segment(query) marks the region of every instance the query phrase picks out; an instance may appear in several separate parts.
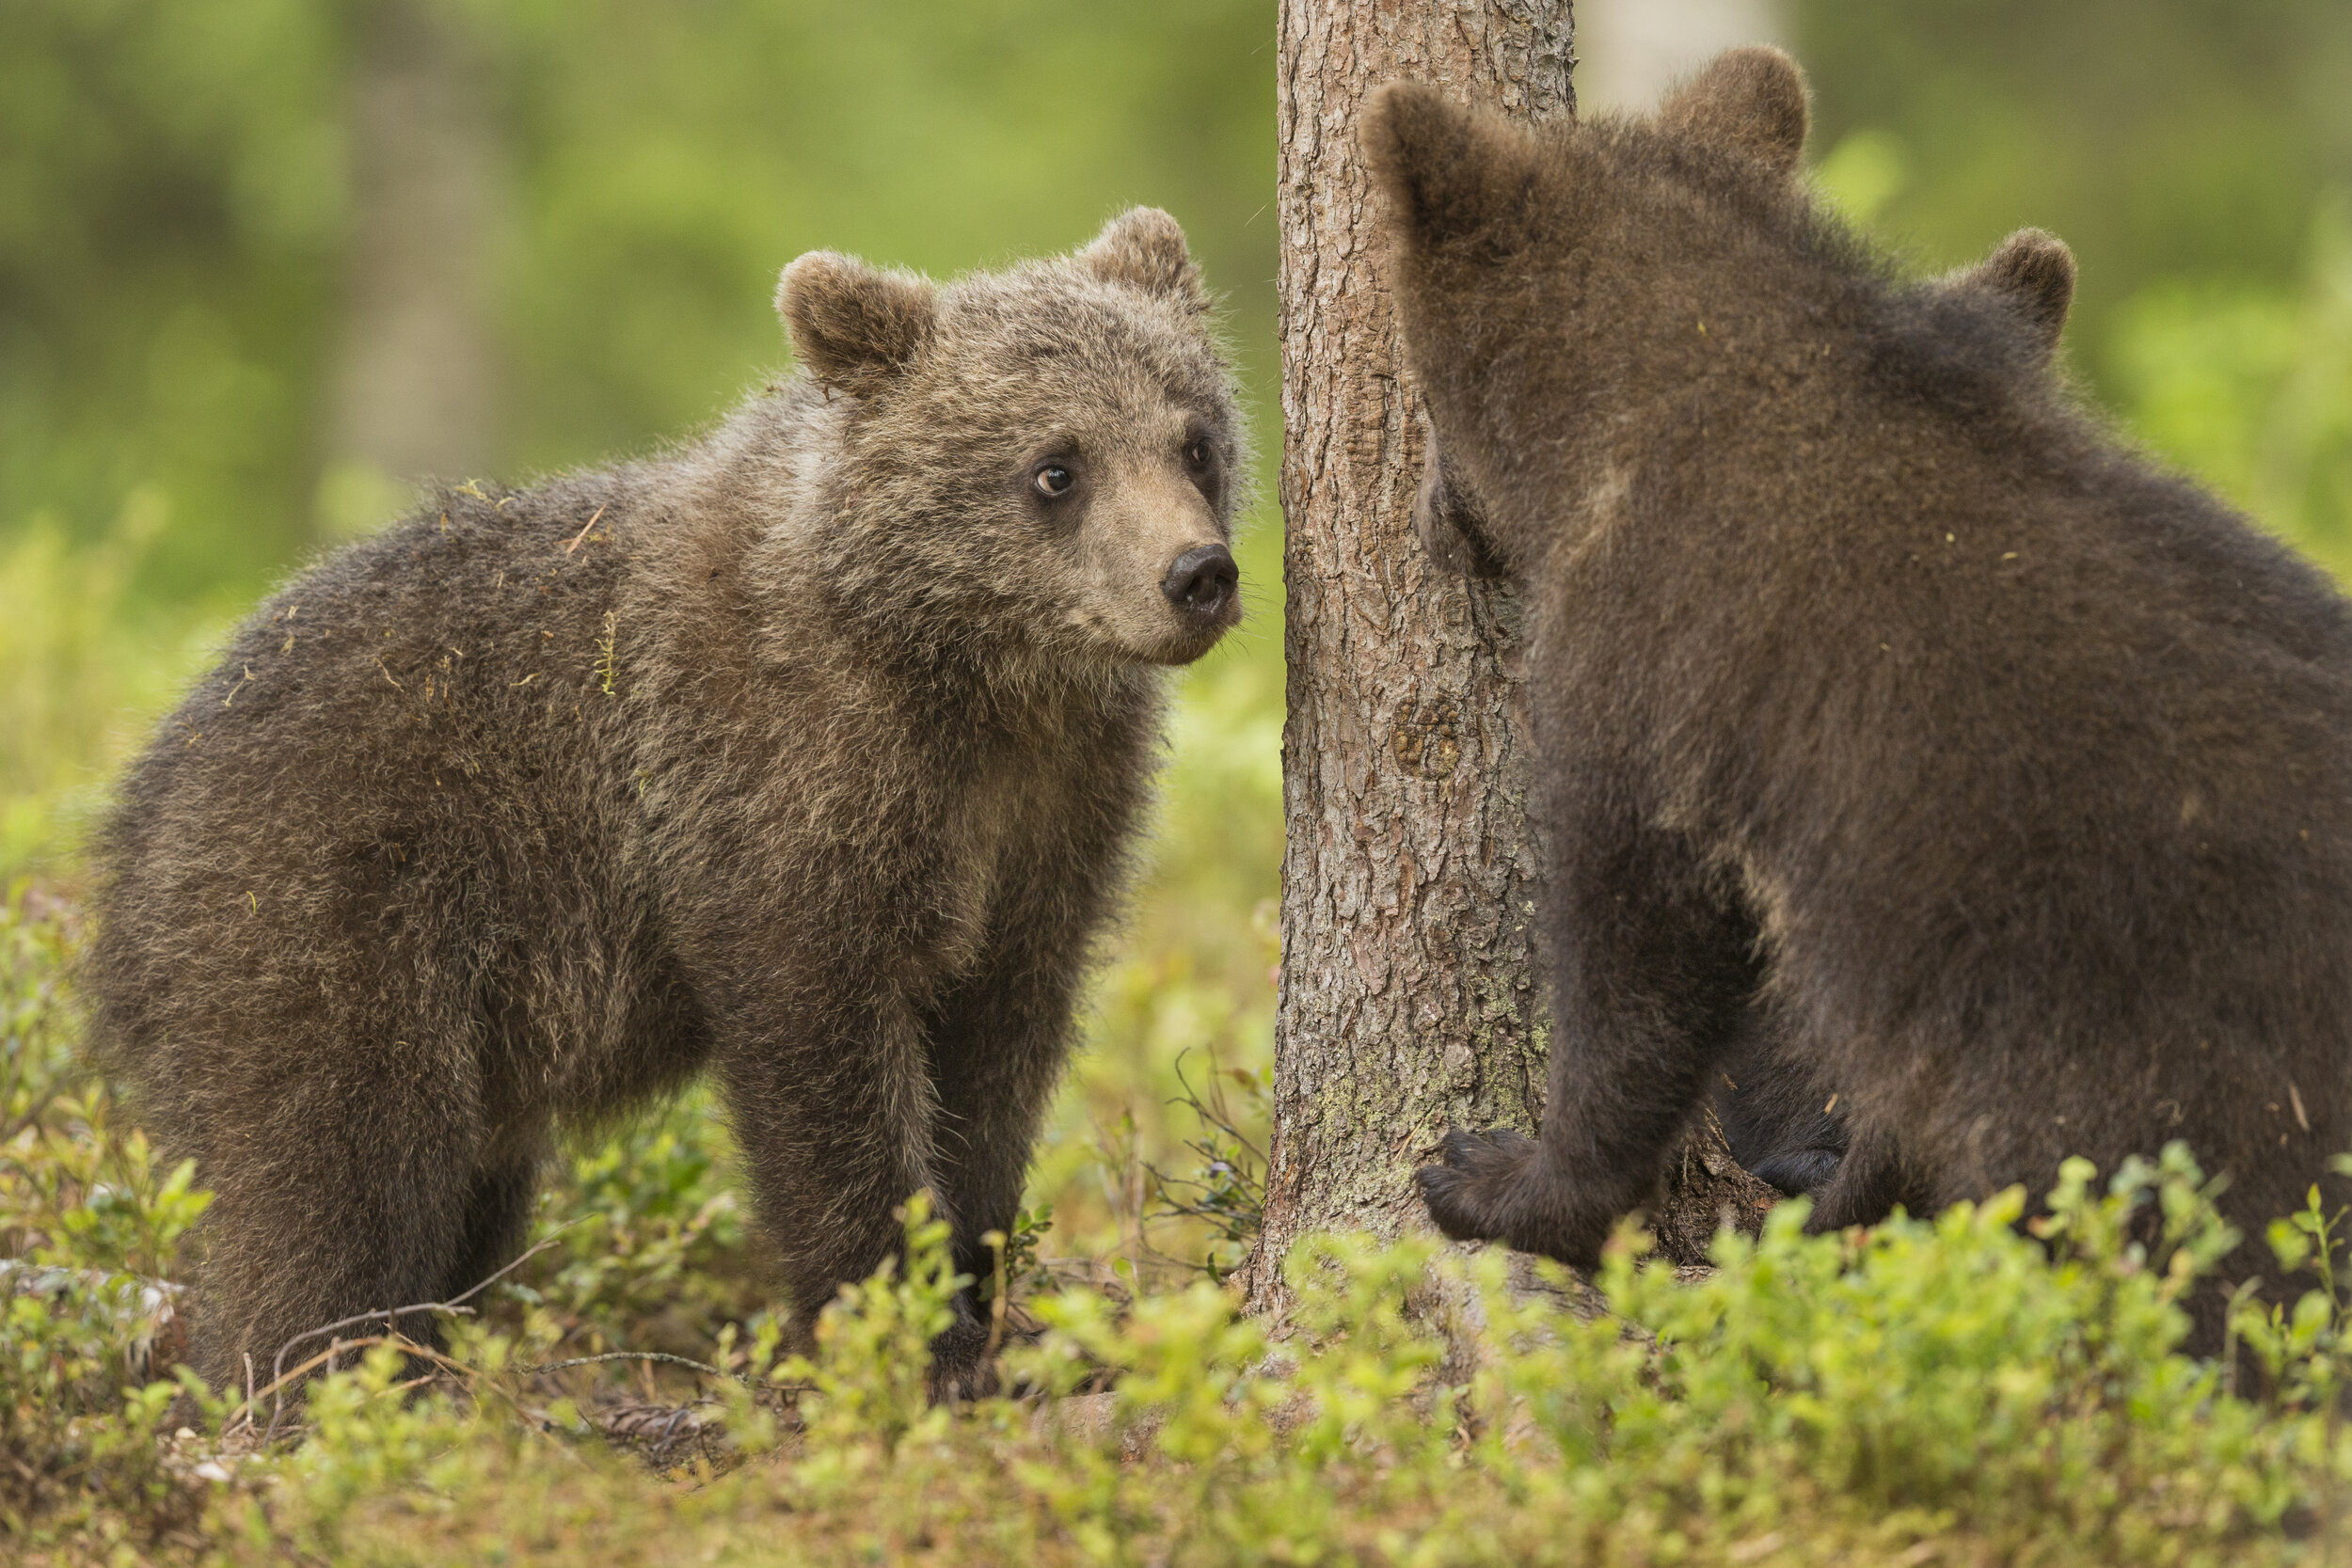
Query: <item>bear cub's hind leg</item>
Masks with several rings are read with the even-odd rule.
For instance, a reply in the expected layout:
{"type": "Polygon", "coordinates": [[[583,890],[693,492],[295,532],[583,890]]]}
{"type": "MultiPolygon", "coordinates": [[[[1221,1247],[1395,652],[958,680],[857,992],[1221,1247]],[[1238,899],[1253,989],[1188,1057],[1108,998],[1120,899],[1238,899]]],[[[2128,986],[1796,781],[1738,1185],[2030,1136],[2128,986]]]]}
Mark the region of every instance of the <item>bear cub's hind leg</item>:
{"type": "MultiPolygon", "coordinates": [[[[329,1347],[330,1339],[313,1332],[354,1316],[447,1299],[461,1266],[456,1246],[459,1218],[468,1200],[467,1126],[441,1104],[413,1114],[409,1126],[442,1128],[448,1134],[405,1148],[363,1148],[325,1138],[307,1143],[298,1116],[272,1118],[279,1148],[273,1159],[230,1168],[200,1227],[204,1248],[193,1304],[191,1362],[215,1387],[245,1389],[248,1355],[256,1388],[271,1382],[275,1369],[290,1372],[329,1347]]],[[[439,1325],[431,1314],[402,1318],[398,1331],[427,1345],[439,1344],[439,1325]]],[[[337,1331],[347,1339],[385,1332],[379,1318],[337,1331]]]]}
{"type": "Polygon", "coordinates": [[[1835,1182],[1851,1139],[1846,1121],[1836,1114],[1833,1091],[1817,1082],[1788,1047],[1789,1024],[1761,999],[1748,1008],[1740,1035],[1719,1064],[1712,1086],[1713,1107],[1729,1150],[1741,1167],[1787,1196],[1820,1196],[1835,1182]]]}
{"type": "Polygon", "coordinates": [[[1931,1213],[1937,1206],[1933,1196],[1903,1160],[1895,1141],[1883,1132],[1867,1127],[1856,1132],[1851,1148],[1832,1180],[1814,1196],[1815,1207],[1804,1227],[1809,1233],[1820,1234],[1881,1223],[1899,1205],[1915,1215],[1931,1213]]]}

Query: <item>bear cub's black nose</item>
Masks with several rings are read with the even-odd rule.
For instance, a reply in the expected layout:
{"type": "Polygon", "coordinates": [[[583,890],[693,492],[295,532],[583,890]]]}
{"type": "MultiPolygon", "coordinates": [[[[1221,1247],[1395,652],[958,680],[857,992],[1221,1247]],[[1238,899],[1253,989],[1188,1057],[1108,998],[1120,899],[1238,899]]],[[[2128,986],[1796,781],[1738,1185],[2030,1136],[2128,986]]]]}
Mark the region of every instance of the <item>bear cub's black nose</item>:
{"type": "Polygon", "coordinates": [[[1163,584],[1164,594],[1180,612],[1207,621],[1218,614],[1233,595],[1238,584],[1238,570],[1228,547],[1223,543],[1191,548],[1175,559],[1163,584]]]}

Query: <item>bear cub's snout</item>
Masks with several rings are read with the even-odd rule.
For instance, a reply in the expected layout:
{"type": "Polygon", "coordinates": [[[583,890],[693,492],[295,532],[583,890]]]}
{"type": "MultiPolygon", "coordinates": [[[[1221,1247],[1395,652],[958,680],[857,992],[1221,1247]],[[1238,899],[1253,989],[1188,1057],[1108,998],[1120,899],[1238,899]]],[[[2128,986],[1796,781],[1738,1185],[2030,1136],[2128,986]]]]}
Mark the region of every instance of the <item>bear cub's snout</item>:
{"type": "Polygon", "coordinates": [[[1227,545],[1216,543],[1188,549],[1175,559],[1162,585],[1162,592],[1180,615],[1199,626],[1221,627],[1232,620],[1237,608],[1238,568],[1227,545]]]}

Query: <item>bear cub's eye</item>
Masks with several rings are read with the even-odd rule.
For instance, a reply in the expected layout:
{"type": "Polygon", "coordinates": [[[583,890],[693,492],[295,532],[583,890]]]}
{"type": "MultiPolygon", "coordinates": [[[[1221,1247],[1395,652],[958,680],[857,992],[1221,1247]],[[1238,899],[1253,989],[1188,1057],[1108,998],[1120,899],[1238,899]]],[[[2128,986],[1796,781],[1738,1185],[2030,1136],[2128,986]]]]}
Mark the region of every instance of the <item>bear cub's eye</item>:
{"type": "Polygon", "coordinates": [[[1209,468],[1214,453],[1206,440],[1196,438],[1187,442],[1184,450],[1184,460],[1191,468],[1197,471],[1209,468]]]}
{"type": "Polygon", "coordinates": [[[1066,494],[1074,485],[1074,475],[1069,467],[1060,464],[1045,464],[1036,470],[1032,482],[1034,488],[1046,499],[1057,499],[1066,494]]]}

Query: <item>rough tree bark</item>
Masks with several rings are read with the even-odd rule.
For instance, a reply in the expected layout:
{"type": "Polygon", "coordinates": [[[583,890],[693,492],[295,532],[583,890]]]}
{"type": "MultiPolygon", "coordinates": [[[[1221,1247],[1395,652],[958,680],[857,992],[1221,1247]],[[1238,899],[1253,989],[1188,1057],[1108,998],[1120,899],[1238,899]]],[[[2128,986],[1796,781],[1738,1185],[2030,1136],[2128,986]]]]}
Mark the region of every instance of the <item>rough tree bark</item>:
{"type": "MultiPolygon", "coordinates": [[[[1533,121],[1574,113],[1570,0],[1282,0],[1279,19],[1279,166],[1288,715],[1284,742],[1286,838],[1273,1130],[1263,1228],[1247,1283],[1254,1308],[1280,1308],[1279,1261],[1299,1234],[1321,1228],[1393,1237],[1426,1225],[1411,1177],[1450,1125],[1534,1127],[1541,1113],[1548,1023],[1531,933],[1541,856],[1525,816],[1532,765],[1522,696],[1520,609],[1510,589],[1438,571],[1415,544],[1409,515],[1422,467],[1417,398],[1406,376],[1380,268],[1378,200],[1357,154],[1357,112],[1371,87],[1410,76],[1533,121]]],[[[1716,1142],[1679,1163],[1710,1235],[1724,1183],[1746,1181],[1716,1142]]],[[[1660,1216],[1661,1241],[1693,1228],[1674,1224],[1681,1192],[1660,1216]]]]}

